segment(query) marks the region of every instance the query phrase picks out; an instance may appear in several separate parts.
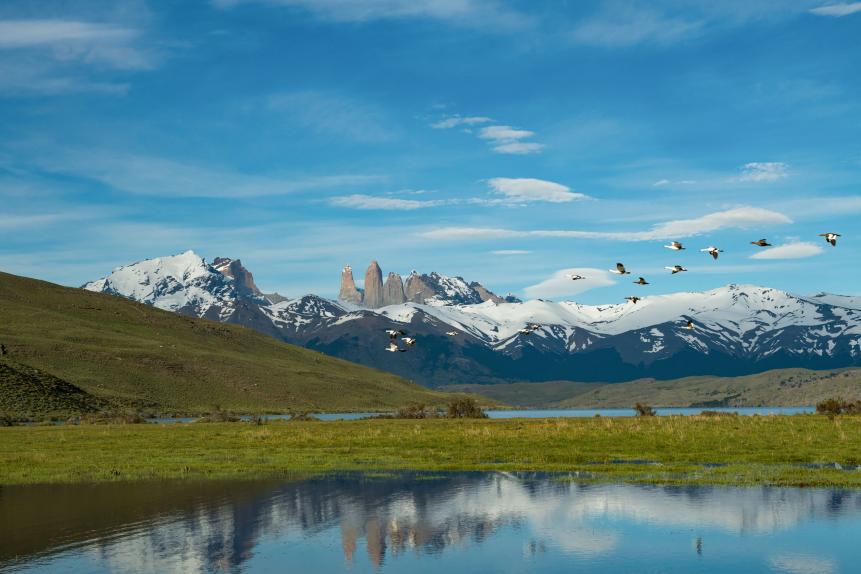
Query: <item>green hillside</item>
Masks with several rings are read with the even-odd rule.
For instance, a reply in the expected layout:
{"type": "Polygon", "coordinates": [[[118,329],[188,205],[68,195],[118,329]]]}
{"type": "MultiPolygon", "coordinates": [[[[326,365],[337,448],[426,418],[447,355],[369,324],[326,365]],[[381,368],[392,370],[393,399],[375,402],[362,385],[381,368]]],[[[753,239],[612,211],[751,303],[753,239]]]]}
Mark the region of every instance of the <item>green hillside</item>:
{"type": "Polygon", "coordinates": [[[0,383],[0,410],[11,409],[7,414],[21,414],[25,407],[31,414],[51,412],[60,406],[97,405],[103,401],[124,406],[134,405],[166,412],[205,412],[217,407],[247,412],[298,410],[367,410],[391,408],[414,402],[441,404],[451,397],[407,382],[396,376],[283,343],[249,329],[181,316],[116,297],[0,273],[0,341],[7,349],[7,355],[0,358],[3,368],[0,383]]]}
{"type": "Polygon", "coordinates": [[[629,382],[608,384],[559,381],[540,383],[522,383],[491,385],[461,385],[445,387],[450,390],[475,393],[509,404],[526,407],[575,408],[627,408],[639,402],[654,406],[677,407],[811,406],[830,397],[841,397],[848,400],[861,400],[861,368],[829,371],[812,371],[804,369],[779,369],[753,375],[734,377],[714,377],[710,376],[690,377],[664,381],[642,379],[629,382]]]}

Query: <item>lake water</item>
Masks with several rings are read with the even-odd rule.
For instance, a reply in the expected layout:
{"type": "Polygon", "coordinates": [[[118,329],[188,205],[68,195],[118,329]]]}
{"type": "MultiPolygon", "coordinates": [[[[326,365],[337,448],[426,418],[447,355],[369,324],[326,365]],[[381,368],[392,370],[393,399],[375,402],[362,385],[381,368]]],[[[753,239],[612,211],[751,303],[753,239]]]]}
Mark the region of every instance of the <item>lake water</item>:
{"type": "Polygon", "coordinates": [[[861,491],[825,489],[694,487],[599,485],[561,481],[559,476],[494,473],[410,474],[379,476],[351,475],[291,481],[235,482],[170,482],[69,486],[0,488],[0,572],[163,573],[227,572],[234,573],[425,572],[464,573],[577,572],[618,573],[727,573],[837,574],[858,572],[861,558],[861,491]]]}
{"type": "MultiPolygon", "coordinates": [[[[616,409],[543,409],[521,410],[494,410],[486,411],[490,419],[529,418],[592,417],[597,415],[612,417],[624,417],[635,416],[634,410],[630,408],[620,408],[616,409]]],[[[814,407],[737,407],[735,408],[656,408],[658,416],[681,415],[689,416],[698,414],[706,410],[733,413],[749,416],[754,415],[764,416],[774,414],[784,414],[788,415],[810,413],[816,412],[814,407]]],[[[380,413],[366,412],[356,412],[352,413],[319,413],[312,415],[322,420],[355,420],[374,416],[380,413]]],[[[151,422],[166,424],[195,422],[196,417],[177,417],[173,418],[152,418],[151,422]]],[[[270,420],[290,419],[290,415],[285,414],[265,415],[270,420]]],[[[251,417],[242,417],[247,420],[251,417]]]]}

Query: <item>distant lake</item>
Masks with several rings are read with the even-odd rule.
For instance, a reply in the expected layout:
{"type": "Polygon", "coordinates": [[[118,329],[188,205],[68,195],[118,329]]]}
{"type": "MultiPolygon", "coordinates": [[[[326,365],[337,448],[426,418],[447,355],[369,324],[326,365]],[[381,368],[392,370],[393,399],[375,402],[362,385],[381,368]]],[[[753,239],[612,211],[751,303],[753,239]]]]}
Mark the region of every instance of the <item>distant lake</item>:
{"type": "Polygon", "coordinates": [[[520,475],[504,473],[407,474],[372,476],[356,474],[293,481],[155,482],[74,486],[0,487],[0,572],[167,573],[225,572],[236,573],[460,573],[581,572],[610,573],[728,573],[836,574],[858,572],[861,531],[861,490],[775,488],[677,487],[584,484],[562,480],[560,475],[520,475]]]}
{"type": "MultiPolygon", "coordinates": [[[[634,410],[630,408],[616,408],[614,409],[544,409],[522,410],[495,410],[487,411],[489,418],[498,419],[522,418],[593,417],[597,415],[612,417],[623,417],[634,416],[634,410]]],[[[679,415],[695,415],[705,411],[717,411],[750,416],[755,415],[785,414],[790,415],[816,412],[814,407],[739,407],[737,408],[656,408],[658,416],[679,415]]],[[[367,412],[355,413],[319,413],[312,415],[322,420],[355,420],[375,416],[381,413],[367,412]]],[[[193,422],[198,417],[166,417],[152,419],[151,422],[162,423],[193,422]]],[[[290,415],[285,414],[265,415],[268,420],[288,419],[290,415]]]]}

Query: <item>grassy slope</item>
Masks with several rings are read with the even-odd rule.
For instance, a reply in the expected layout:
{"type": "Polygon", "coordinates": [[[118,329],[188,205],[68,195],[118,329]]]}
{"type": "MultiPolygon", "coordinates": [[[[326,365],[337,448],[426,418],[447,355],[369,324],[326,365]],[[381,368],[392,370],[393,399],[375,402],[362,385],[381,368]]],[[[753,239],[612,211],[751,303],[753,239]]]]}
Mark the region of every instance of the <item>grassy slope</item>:
{"type": "Polygon", "coordinates": [[[465,385],[446,387],[451,390],[477,393],[505,403],[526,407],[585,408],[630,407],[637,402],[658,406],[686,407],[691,406],[812,406],[824,399],[834,397],[854,400],[861,399],[861,368],[831,371],[813,371],[802,369],[780,369],[753,375],[734,377],[689,377],[666,381],[643,379],[624,383],[596,384],[562,381],[542,383],[520,383],[497,385],[465,385]]]}
{"type": "Polygon", "coordinates": [[[98,411],[107,407],[107,402],[96,397],[69,383],[51,375],[29,367],[5,360],[0,356],[0,413],[38,413],[48,415],[57,415],[65,413],[82,413],[98,411]]]}
{"type": "Polygon", "coordinates": [[[252,412],[294,409],[357,410],[390,408],[416,401],[442,405],[450,396],[413,385],[396,376],[283,343],[245,328],[180,316],[117,297],[58,286],[54,284],[0,273],[0,340],[10,351],[4,359],[49,373],[97,396],[123,404],[149,406],[165,411],[208,411],[217,405],[223,408],[252,412]]]}
{"type": "Polygon", "coordinates": [[[817,463],[850,466],[861,464],[861,417],[838,417],[832,420],[820,415],[687,417],[472,420],[373,420],[326,422],[275,422],[260,426],[248,423],[163,425],[20,427],[0,429],[0,484],[106,481],[158,478],[246,478],[345,470],[503,470],[580,472],[579,478],[671,483],[822,485],[861,486],[861,471],[804,466],[817,463]]]}

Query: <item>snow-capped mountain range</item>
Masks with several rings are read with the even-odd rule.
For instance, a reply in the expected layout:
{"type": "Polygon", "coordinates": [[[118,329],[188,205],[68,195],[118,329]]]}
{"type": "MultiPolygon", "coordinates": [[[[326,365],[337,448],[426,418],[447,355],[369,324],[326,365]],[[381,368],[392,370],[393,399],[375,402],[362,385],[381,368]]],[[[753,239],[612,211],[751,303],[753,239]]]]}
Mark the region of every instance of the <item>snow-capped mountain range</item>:
{"type": "Polygon", "coordinates": [[[432,291],[424,303],[410,302],[373,309],[311,295],[291,299],[260,293],[241,261],[219,258],[217,267],[190,251],[178,255],[148,260],[115,269],[109,276],[84,285],[85,289],[121,295],[166,310],[247,326],[284,340],[357,362],[390,371],[431,386],[458,383],[564,380],[615,382],[645,377],[672,378],[694,375],[738,375],[785,367],[832,368],[861,365],[861,298],[827,294],[800,296],[755,285],[730,285],[709,291],[647,296],[637,303],[594,306],[537,300],[506,302],[469,292],[481,285],[433,273],[421,276],[432,291]],[[386,353],[387,328],[403,329],[419,340],[409,353],[386,353]],[[541,327],[527,335],[520,330],[533,322],[541,327]],[[481,303],[461,303],[464,299],[481,303]]]}

